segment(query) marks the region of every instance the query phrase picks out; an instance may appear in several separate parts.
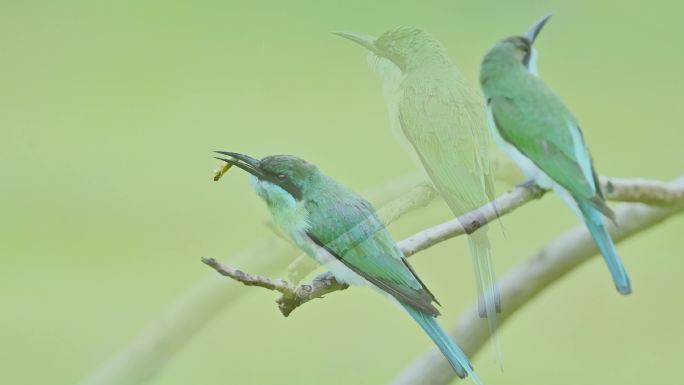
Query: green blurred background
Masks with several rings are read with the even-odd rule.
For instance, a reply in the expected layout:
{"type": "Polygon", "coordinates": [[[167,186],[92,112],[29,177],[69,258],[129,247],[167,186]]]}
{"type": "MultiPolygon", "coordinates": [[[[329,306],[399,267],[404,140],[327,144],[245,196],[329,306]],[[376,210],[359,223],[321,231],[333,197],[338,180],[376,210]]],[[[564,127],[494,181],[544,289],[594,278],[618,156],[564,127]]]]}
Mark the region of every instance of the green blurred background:
{"type": "MultiPolygon", "coordinates": [[[[603,175],[671,179],[683,173],[681,110],[684,65],[682,4],[675,1],[431,1],[427,2],[365,1],[1,1],[0,6],[0,176],[0,384],[73,384],[124,347],[198,281],[214,274],[198,261],[203,254],[223,259],[272,234],[263,224],[269,215],[240,172],[230,173],[218,184],[211,181],[212,149],[229,149],[259,156],[286,152],[307,158],[354,189],[364,190],[417,169],[391,135],[378,77],[367,68],[364,50],[329,33],[340,29],[377,34],[402,24],[422,27],[438,37],[474,85],[481,56],[499,38],[521,32],[547,11],[556,13],[538,40],[541,73],[578,115],[599,170],[603,175]]],[[[626,299],[616,295],[604,266],[597,258],[549,289],[506,324],[502,332],[504,372],[487,349],[474,362],[485,384],[606,384],[681,383],[680,362],[684,352],[680,239],[684,228],[684,218],[676,218],[619,246],[631,274],[635,293],[626,299]]],[[[309,304],[285,319],[278,313],[272,292],[244,287],[242,299],[224,311],[173,358],[151,384],[384,384],[431,345],[417,327],[383,298],[366,289],[352,290],[309,304]]],[[[549,196],[503,219],[508,237],[492,230],[499,276],[578,221],[555,197],[549,196]]],[[[460,238],[435,247],[412,261],[444,306],[443,322],[450,324],[471,304],[475,289],[465,240],[460,238]]],[[[450,217],[440,201],[390,227],[397,239],[450,217]]]]}

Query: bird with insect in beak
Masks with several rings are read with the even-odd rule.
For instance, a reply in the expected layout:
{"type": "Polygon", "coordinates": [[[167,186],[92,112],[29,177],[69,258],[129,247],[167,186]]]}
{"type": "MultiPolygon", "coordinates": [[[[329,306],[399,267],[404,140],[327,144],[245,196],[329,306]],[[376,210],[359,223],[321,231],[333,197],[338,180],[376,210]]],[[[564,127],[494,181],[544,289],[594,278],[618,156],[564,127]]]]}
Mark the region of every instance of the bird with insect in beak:
{"type": "MultiPolygon", "coordinates": [[[[414,28],[403,27],[386,32],[378,38],[358,33],[335,32],[340,36],[350,40],[368,49],[370,66],[382,77],[383,92],[393,131],[401,132],[410,145],[428,176],[455,216],[461,216],[491,202],[494,196],[493,177],[488,156],[488,134],[482,97],[469,85],[449,58],[443,46],[433,36],[422,30],[414,28]]],[[[467,237],[473,261],[479,298],[480,315],[487,317],[490,330],[496,340],[497,314],[501,306],[487,230],[485,225],[467,237]]],[[[463,226],[468,229],[471,224],[467,223],[463,226]]]]}
{"type": "Polygon", "coordinates": [[[480,82],[485,95],[489,116],[489,124],[497,143],[519,166],[530,180],[542,187],[552,189],[583,219],[609,269],[618,292],[624,295],[631,293],[630,281],[604,222],[604,216],[615,222],[613,211],[606,204],[591,157],[576,119],[557,94],[548,87],[539,77],[537,66],[537,53],[533,45],[539,33],[551,15],[547,15],[532,26],[524,36],[513,36],[500,41],[485,55],[481,65],[480,82]]]}
{"type": "Polygon", "coordinates": [[[409,264],[371,205],[359,195],[320,171],[318,167],[297,157],[286,155],[269,156],[259,160],[240,153],[217,151],[226,157],[217,158],[251,173],[251,182],[258,195],[266,202],[276,224],[303,251],[330,271],[338,281],[352,285],[368,285],[376,289],[399,304],[423,329],[443,353],[459,377],[463,378],[469,375],[476,383],[480,384],[466,355],[440,326],[436,320],[439,312],[435,306],[438,302],[409,264]]]}

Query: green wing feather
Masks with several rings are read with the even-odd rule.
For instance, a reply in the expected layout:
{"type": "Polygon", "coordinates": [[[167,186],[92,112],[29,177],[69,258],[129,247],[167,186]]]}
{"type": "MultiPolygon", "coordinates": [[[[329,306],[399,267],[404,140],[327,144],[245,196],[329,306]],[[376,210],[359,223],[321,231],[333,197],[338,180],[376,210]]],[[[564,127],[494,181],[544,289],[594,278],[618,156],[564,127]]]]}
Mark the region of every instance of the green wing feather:
{"type": "Polygon", "coordinates": [[[439,312],[432,303],[437,301],[417,276],[403,256],[371,205],[350,190],[340,194],[322,193],[307,202],[310,227],[307,234],[314,243],[324,248],[347,267],[401,302],[412,306],[428,314],[437,316],[439,312]]]}
{"type": "Polygon", "coordinates": [[[580,129],[571,113],[555,93],[537,78],[530,75],[526,82],[520,82],[514,90],[512,86],[507,95],[494,95],[488,100],[497,129],[503,138],[526,156],[555,181],[569,191],[573,196],[592,200],[600,193],[595,182],[595,174],[580,129]]]}
{"type": "MultiPolygon", "coordinates": [[[[487,135],[482,99],[468,85],[461,81],[456,68],[450,67],[438,71],[412,74],[402,83],[403,93],[398,106],[399,123],[404,134],[413,147],[433,183],[455,216],[459,216],[476,209],[492,201],[494,197],[493,177],[489,161],[487,135]]],[[[496,284],[495,273],[486,226],[469,236],[469,244],[474,263],[481,313],[486,314],[492,333],[497,329],[496,311],[500,308],[500,298],[496,284]]]]}
{"type": "Polygon", "coordinates": [[[403,96],[398,107],[399,121],[403,133],[414,148],[431,179],[456,216],[461,215],[491,201],[494,195],[493,178],[489,163],[487,137],[487,132],[484,125],[485,120],[479,98],[470,91],[466,85],[456,84],[439,84],[422,80],[417,84],[404,83],[403,96]]]}

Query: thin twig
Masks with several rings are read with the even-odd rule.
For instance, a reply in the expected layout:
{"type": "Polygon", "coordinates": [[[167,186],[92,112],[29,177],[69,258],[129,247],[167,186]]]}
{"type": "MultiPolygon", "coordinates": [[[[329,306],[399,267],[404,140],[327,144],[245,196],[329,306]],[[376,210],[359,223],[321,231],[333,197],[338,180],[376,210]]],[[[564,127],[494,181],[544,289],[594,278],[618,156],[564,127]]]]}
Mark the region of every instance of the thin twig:
{"type": "Polygon", "coordinates": [[[277,301],[280,310],[286,317],[297,307],[313,299],[322,297],[326,294],[332,292],[346,289],[349,285],[337,282],[331,273],[324,273],[318,276],[309,284],[304,284],[297,287],[282,279],[275,280],[268,277],[248,273],[231,267],[221,263],[213,258],[203,257],[202,262],[211,267],[222,275],[230,278],[247,286],[255,286],[282,293],[282,295],[277,301]]]}
{"type": "Polygon", "coordinates": [[[602,177],[601,182],[605,193],[608,199],[617,201],[628,202],[637,202],[659,206],[669,206],[674,205],[684,200],[684,189],[673,188],[671,183],[645,179],[635,179],[613,178],[602,177]]]}
{"type": "Polygon", "coordinates": [[[202,262],[211,267],[222,275],[230,278],[247,286],[255,286],[264,288],[270,290],[278,291],[284,295],[293,295],[295,290],[290,283],[282,279],[275,280],[267,277],[248,273],[223,264],[212,258],[206,257],[202,257],[202,262]]]}

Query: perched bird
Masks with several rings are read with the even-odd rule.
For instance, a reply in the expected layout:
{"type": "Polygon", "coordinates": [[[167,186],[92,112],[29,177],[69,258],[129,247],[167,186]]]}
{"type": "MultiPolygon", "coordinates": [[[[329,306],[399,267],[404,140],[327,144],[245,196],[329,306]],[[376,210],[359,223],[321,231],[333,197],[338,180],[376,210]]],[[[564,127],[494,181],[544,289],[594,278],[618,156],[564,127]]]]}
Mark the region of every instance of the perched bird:
{"type": "MultiPolygon", "coordinates": [[[[443,46],[431,35],[419,29],[403,27],[386,32],[378,38],[358,33],[335,32],[340,36],[355,42],[369,50],[369,64],[383,79],[383,92],[392,127],[395,132],[401,132],[410,144],[427,174],[456,217],[466,214],[492,201],[494,195],[493,178],[488,155],[488,134],[482,97],[469,85],[449,58],[443,46]]],[[[496,312],[500,310],[500,297],[495,285],[495,273],[487,230],[486,225],[468,236],[469,245],[475,268],[481,316],[487,316],[491,333],[495,331],[497,325],[496,312]]]]}
{"type": "Polygon", "coordinates": [[[530,179],[542,187],[553,189],[584,221],[609,269],[618,292],[625,295],[631,292],[630,281],[618,255],[613,242],[605,226],[603,216],[615,221],[614,213],[606,204],[591,157],[576,119],[557,94],[553,91],[539,78],[536,63],[537,54],[533,44],[538,34],[551,15],[547,15],[532,26],[524,36],[513,36],[500,41],[485,55],[481,65],[480,82],[485,95],[490,118],[489,123],[497,143],[519,166],[530,179]]]}
{"type": "Polygon", "coordinates": [[[421,326],[443,353],[459,377],[463,378],[469,375],[476,383],[480,384],[466,355],[440,326],[436,320],[439,312],[434,304],[438,302],[409,264],[371,205],[359,195],[326,175],[314,165],[294,156],[284,155],[269,156],[260,160],[238,153],[218,151],[230,158],[217,158],[249,172],[256,192],[266,203],[276,223],[294,242],[303,251],[329,270],[338,281],[353,285],[369,285],[394,300],[421,326]]]}

